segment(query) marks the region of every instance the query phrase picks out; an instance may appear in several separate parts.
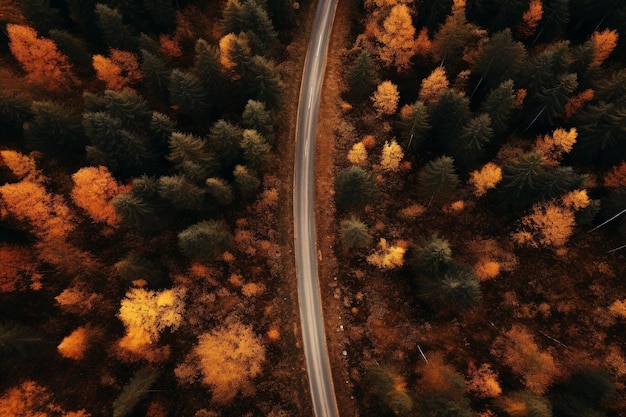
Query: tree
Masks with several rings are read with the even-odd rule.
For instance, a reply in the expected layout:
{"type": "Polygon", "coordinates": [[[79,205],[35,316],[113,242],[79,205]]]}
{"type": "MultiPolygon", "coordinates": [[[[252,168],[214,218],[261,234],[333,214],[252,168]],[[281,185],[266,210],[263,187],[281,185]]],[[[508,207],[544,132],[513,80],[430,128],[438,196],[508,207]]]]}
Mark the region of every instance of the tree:
{"type": "Polygon", "coordinates": [[[548,247],[560,248],[566,244],[572,234],[575,223],[574,210],[561,204],[554,202],[539,203],[534,205],[531,213],[520,220],[520,225],[518,229],[513,235],[513,239],[520,245],[528,245],[535,248],[548,247]]]}
{"type": "Polygon", "coordinates": [[[539,136],[536,141],[535,150],[543,155],[545,164],[552,166],[557,166],[565,153],[569,153],[576,142],[577,132],[575,128],[572,128],[568,131],[559,127],[550,135],[539,136]]]}
{"type": "Polygon", "coordinates": [[[367,150],[365,146],[362,141],[354,144],[350,151],[348,153],[347,158],[353,165],[362,166],[366,165],[368,156],[367,150]]]}
{"type": "Polygon", "coordinates": [[[491,122],[491,126],[495,137],[502,135],[507,131],[512,113],[515,107],[515,102],[516,96],[513,81],[510,79],[502,82],[498,87],[490,91],[483,103],[481,105],[481,111],[489,115],[491,122]]]}
{"type": "Polygon", "coordinates": [[[160,32],[169,32],[173,29],[174,23],[174,19],[176,14],[172,2],[168,0],[142,0],[143,6],[143,10],[147,11],[153,23],[160,32]]]}
{"type": "Polygon", "coordinates": [[[380,81],[373,60],[367,50],[363,49],[359,54],[354,63],[350,66],[346,77],[349,89],[348,96],[354,101],[359,103],[370,97],[374,92],[376,87],[380,81]]]}
{"type": "MultiPolygon", "coordinates": [[[[277,34],[267,12],[261,3],[251,0],[245,0],[242,7],[244,30],[251,34],[253,34],[255,38],[259,40],[259,46],[255,50],[256,54],[262,55],[266,55],[271,51],[278,41],[277,34]]],[[[232,32],[228,30],[227,33],[232,32]]]]}
{"type": "Polygon", "coordinates": [[[277,110],[281,103],[283,89],[279,74],[275,67],[274,63],[261,56],[253,56],[246,64],[246,70],[242,77],[243,85],[243,91],[246,98],[251,99],[265,103],[270,110],[277,110]]]}
{"type": "Polygon", "coordinates": [[[100,166],[98,167],[84,167],[72,175],[74,186],[71,194],[72,198],[76,205],[85,210],[94,221],[106,223],[111,226],[119,225],[120,219],[111,202],[114,197],[121,193],[122,189],[117,183],[106,167],[100,166]]]}
{"type": "Polygon", "coordinates": [[[130,52],[111,48],[110,53],[110,58],[97,54],[93,56],[93,66],[96,72],[97,78],[104,82],[108,89],[117,90],[121,90],[130,89],[132,85],[138,83],[143,77],[136,56],[130,52]]]}
{"type": "Polygon", "coordinates": [[[199,117],[205,114],[208,109],[208,99],[200,81],[192,74],[184,72],[178,69],[174,69],[171,73],[169,80],[169,94],[170,102],[179,113],[192,117],[199,117]]]}
{"type": "Polygon", "coordinates": [[[427,144],[430,148],[442,151],[459,136],[470,119],[469,99],[456,91],[451,89],[445,89],[440,95],[438,100],[429,107],[430,121],[431,127],[429,134],[429,140],[427,144]]]}
{"type": "Polygon", "coordinates": [[[626,131],[626,107],[609,102],[602,101],[596,104],[589,104],[574,117],[578,132],[577,142],[573,149],[573,156],[580,160],[587,161],[596,160],[608,164],[619,162],[623,157],[626,143],[623,139],[626,131]]]}
{"type": "Polygon", "coordinates": [[[546,42],[562,34],[562,33],[567,27],[569,20],[569,0],[543,0],[543,13],[539,28],[539,32],[536,37],[542,42],[546,42]]]}
{"type": "Polygon", "coordinates": [[[118,195],[112,199],[112,203],[118,215],[120,216],[123,223],[128,226],[135,227],[146,232],[158,230],[162,225],[158,215],[159,211],[159,207],[147,199],[132,193],[126,193],[118,195]]]}
{"type": "Polygon", "coordinates": [[[391,245],[387,243],[386,239],[381,238],[377,246],[377,251],[373,253],[366,258],[367,262],[382,269],[395,269],[403,266],[404,260],[404,255],[406,251],[406,243],[399,242],[395,245],[391,245]]]}
{"type": "Polygon", "coordinates": [[[158,181],[158,186],[159,196],[163,199],[170,202],[176,209],[199,211],[204,208],[205,198],[205,191],[194,183],[182,175],[174,175],[170,176],[161,176],[158,181]]]}
{"type": "Polygon", "coordinates": [[[37,32],[29,26],[12,24],[7,24],[7,31],[9,38],[9,47],[12,54],[22,67],[28,74],[29,78],[32,82],[41,86],[51,91],[55,91],[78,82],[72,72],[72,68],[67,57],[58,51],[56,44],[52,40],[38,36],[37,32]]]}
{"type": "Polygon", "coordinates": [[[341,227],[341,237],[343,246],[347,249],[363,249],[369,247],[372,242],[372,237],[366,225],[356,217],[352,217],[342,221],[340,225],[341,227]]]}
{"type": "Polygon", "coordinates": [[[151,141],[158,152],[163,154],[168,148],[168,143],[171,136],[174,132],[177,124],[168,116],[162,113],[156,112],[152,112],[152,115],[148,129],[150,135],[152,140],[151,141]]]}
{"type": "Polygon", "coordinates": [[[47,417],[49,414],[44,410],[54,410],[60,413],[64,416],[77,417],[91,417],[84,409],[76,412],[65,412],[59,405],[52,403],[53,395],[44,387],[31,380],[26,380],[18,386],[8,388],[0,397],[0,408],[3,412],[3,417],[47,417]]]}
{"type": "Polygon", "coordinates": [[[212,154],[208,150],[207,141],[199,138],[193,135],[180,132],[173,132],[168,140],[169,151],[167,158],[174,166],[177,169],[184,172],[186,168],[193,166],[198,168],[199,176],[205,178],[192,178],[201,181],[205,179],[217,170],[217,162],[212,154]]]}
{"type": "Polygon", "coordinates": [[[94,6],[97,17],[96,24],[106,45],[112,48],[123,50],[136,50],[137,40],[133,35],[133,31],[130,26],[123,23],[123,16],[117,8],[111,8],[104,4],[99,3],[94,6]]]}
{"type": "Polygon", "coordinates": [[[532,124],[536,118],[540,116],[550,125],[554,124],[554,119],[559,116],[564,112],[564,107],[570,97],[570,94],[578,87],[577,76],[575,73],[567,73],[558,78],[557,83],[549,87],[540,89],[535,98],[537,103],[536,108],[536,112],[530,113],[535,115],[535,119],[530,123],[532,124]]]}
{"type": "Polygon", "coordinates": [[[474,63],[472,72],[481,76],[482,86],[488,91],[496,87],[508,79],[515,79],[517,73],[526,59],[527,53],[524,45],[512,39],[511,30],[507,28],[500,32],[494,33],[482,46],[479,54],[474,63]]]}
{"type": "Polygon", "coordinates": [[[396,112],[399,99],[399,93],[396,85],[389,81],[385,81],[378,85],[377,89],[371,97],[374,107],[379,115],[391,115],[396,112]]]}
{"type": "Polygon", "coordinates": [[[203,261],[212,261],[229,247],[232,240],[232,236],[226,225],[222,222],[211,220],[209,221],[202,221],[187,228],[178,234],[178,241],[181,251],[187,256],[196,260],[203,261]]]}
{"type": "Polygon", "coordinates": [[[265,357],[265,349],[253,330],[251,326],[243,324],[235,319],[229,319],[226,323],[213,329],[212,331],[201,334],[198,338],[198,343],[184,362],[175,369],[175,374],[181,382],[191,382],[197,374],[201,374],[202,383],[211,387],[212,391],[212,400],[222,404],[231,400],[250,379],[260,374],[265,357]]]}
{"type": "Polygon", "coordinates": [[[206,188],[206,193],[221,206],[226,206],[230,204],[234,201],[234,197],[232,188],[230,184],[224,180],[220,178],[207,178],[205,182],[206,188]]]}
{"type": "Polygon", "coordinates": [[[467,381],[467,389],[478,397],[481,398],[498,398],[502,392],[502,389],[498,380],[498,375],[489,364],[484,363],[478,368],[471,362],[470,362],[467,381]]]}
{"type": "Polygon", "coordinates": [[[388,15],[383,22],[383,28],[378,37],[378,41],[382,44],[378,49],[379,58],[388,66],[393,66],[400,71],[407,70],[410,66],[410,61],[415,53],[415,29],[412,23],[412,18],[408,7],[403,4],[396,4],[390,11],[388,15]]]}
{"type": "Polygon", "coordinates": [[[335,202],[338,208],[345,211],[355,210],[355,211],[363,209],[368,204],[372,204],[378,194],[378,190],[372,174],[357,166],[351,166],[344,169],[340,172],[335,180],[335,202]]]}
{"type": "Polygon", "coordinates": [[[84,40],[78,37],[73,35],[66,31],[55,28],[49,31],[49,36],[55,43],[60,51],[68,57],[76,71],[84,71],[87,75],[91,75],[91,66],[92,58],[88,46],[84,40]]]}
{"type": "Polygon", "coordinates": [[[22,128],[24,123],[32,116],[31,111],[31,100],[19,92],[14,90],[0,90],[0,127],[5,127],[12,130],[17,130],[22,128]]]}
{"type": "Polygon", "coordinates": [[[610,373],[604,368],[583,365],[573,374],[570,380],[560,385],[558,394],[551,398],[555,415],[567,417],[594,416],[599,416],[604,415],[603,408],[603,404],[605,400],[610,400],[616,391],[616,386],[610,373]]]}
{"type": "Polygon", "coordinates": [[[521,38],[526,39],[533,35],[535,32],[539,23],[542,19],[543,15],[543,5],[541,0],[531,0],[529,5],[527,11],[525,11],[522,17],[522,20],[517,27],[517,32],[521,38]]]}
{"type": "Polygon", "coordinates": [[[211,98],[218,97],[225,91],[227,80],[224,76],[221,71],[219,52],[215,46],[211,45],[203,39],[198,39],[195,45],[195,73],[207,92],[207,96],[211,98]]]}
{"type": "Polygon", "coordinates": [[[150,389],[159,377],[159,371],[146,367],[144,367],[135,372],[132,378],[123,388],[120,394],[113,403],[113,417],[125,417],[132,413],[134,409],[145,395],[150,392],[150,389]]]}
{"type": "Polygon", "coordinates": [[[33,101],[31,107],[31,112],[33,117],[24,124],[24,128],[26,140],[36,148],[44,152],[57,153],[63,153],[69,151],[76,151],[83,139],[83,128],[81,124],[80,114],[73,109],[61,104],[48,101],[33,101]]]}
{"type": "Polygon", "coordinates": [[[418,188],[420,193],[424,199],[428,200],[429,205],[434,201],[447,198],[455,191],[459,183],[458,175],[455,173],[454,158],[443,156],[427,163],[425,167],[420,171],[418,179],[418,188]]]}
{"type": "Polygon", "coordinates": [[[502,169],[490,161],[479,170],[476,170],[470,173],[470,184],[474,186],[474,196],[480,197],[486,194],[487,190],[495,188],[498,183],[502,180],[502,169]]]}
{"type": "Polygon", "coordinates": [[[496,399],[494,403],[496,409],[500,410],[510,416],[515,417],[523,417],[527,416],[540,417],[552,417],[552,406],[549,400],[531,392],[523,390],[524,391],[516,391],[496,399]]]}
{"type": "Polygon", "coordinates": [[[390,142],[385,142],[382,149],[381,156],[381,161],[380,163],[382,170],[386,171],[397,172],[399,169],[401,160],[404,156],[404,152],[401,146],[396,143],[395,139],[390,142]]]}
{"type": "MultiPolygon", "coordinates": [[[[0,246],[0,261],[3,266],[0,270],[0,293],[8,293],[16,291],[22,291],[28,288],[28,282],[31,282],[30,287],[35,289],[42,284],[39,282],[43,276],[37,270],[37,264],[30,249],[25,247],[3,243],[0,246]]],[[[4,349],[0,346],[0,353],[4,349]]],[[[0,340],[2,338],[0,329],[0,340]]],[[[4,344],[0,341],[0,345],[4,344]]]]}
{"type": "Polygon", "coordinates": [[[449,151],[453,155],[456,162],[461,166],[465,168],[473,168],[486,154],[485,147],[490,141],[493,135],[493,131],[491,128],[491,120],[488,114],[483,113],[471,119],[463,129],[461,134],[458,138],[450,147],[449,151]]]}
{"type": "Polygon", "coordinates": [[[467,14],[469,19],[477,22],[483,27],[489,29],[490,33],[502,30],[506,28],[512,28],[516,26],[520,20],[528,4],[528,0],[481,0],[469,2],[467,14]]]}
{"type": "Polygon", "coordinates": [[[221,119],[211,126],[208,138],[208,142],[211,148],[215,150],[216,155],[220,160],[223,170],[230,171],[240,158],[241,154],[241,143],[243,136],[243,130],[238,126],[221,119]]]}
{"type": "Polygon", "coordinates": [[[266,107],[264,103],[256,100],[248,100],[241,117],[241,124],[243,128],[256,130],[258,132],[266,139],[269,144],[273,146],[274,142],[274,130],[272,114],[266,107]]]}
{"type": "Polygon", "coordinates": [[[142,62],[141,65],[141,70],[143,74],[143,83],[155,97],[162,99],[167,98],[169,90],[169,83],[170,71],[165,62],[158,56],[150,52],[145,49],[141,49],[142,62]]]}
{"type": "Polygon", "coordinates": [[[248,163],[248,166],[257,171],[261,171],[268,161],[271,153],[271,149],[264,137],[255,130],[245,129],[243,131],[241,143],[240,145],[245,159],[248,163]]]}
{"type": "Polygon", "coordinates": [[[431,127],[429,115],[426,107],[424,103],[420,101],[417,101],[411,105],[405,105],[400,112],[400,124],[403,135],[403,139],[407,141],[406,150],[419,149],[421,143],[422,143],[431,127]]]}
{"type": "Polygon", "coordinates": [[[111,116],[121,121],[123,127],[129,129],[144,129],[148,128],[152,119],[152,113],[149,108],[147,101],[135,92],[128,90],[122,91],[106,90],[102,98],[102,103],[106,112],[111,116]]]}
{"type": "Polygon", "coordinates": [[[256,194],[261,184],[261,183],[257,176],[250,170],[246,167],[241,165],[236,165],[232,174],[234,179],[234,183],[237,190],[240,196],[244,199],[251,199],[256,196],[256,194]]]}
{"type": "Polygon", "coordinates": [[[71,334],[65,337],[57,347],[57,349],[61,355],[66,358],[76,360],[82,360],[84,357],[86,349],[88,348],[90,335],[88,327],[81,326],[74,330],[71,334]]]}
{"type": "Polygon", "coordinates": [[[229,75],[231,79],[235,80],[240,79],[244,69],[248,62],[252,57],[248,38],[244,31],[236,35],[233,33],[229,33],[221,38],[219,42],[220,58],[220,63],[224,72],[229,75]]]}
{"type": "Polygon", "coordinates": [[[413,262],[416,272],[426,274],[436,274],[443,270],[448,265],[452,262],[452,251],[448,241],[439,237],[436,235],[432,235],[422,243],[413,262]]]}
{"type": "Polygon", "coordinates": [[[413,409],[413,401],[411,397],[407,392],[406,387],[406,382],[402,376],[398,375],[396,371],[385,366],[374,366],[366,369],[366,379],[370,389],[393,411],[395,415],[405,415],[413,409]]]}
{"type": "Polygon", "coordinates": [[[425,103],[431,103],[437,100],[437,98],[441,92],[449,87],[449,82],[446,75],[445,69],[442,67],[438,67],[427,77],[422,80],[418,99],[425,103]]]}

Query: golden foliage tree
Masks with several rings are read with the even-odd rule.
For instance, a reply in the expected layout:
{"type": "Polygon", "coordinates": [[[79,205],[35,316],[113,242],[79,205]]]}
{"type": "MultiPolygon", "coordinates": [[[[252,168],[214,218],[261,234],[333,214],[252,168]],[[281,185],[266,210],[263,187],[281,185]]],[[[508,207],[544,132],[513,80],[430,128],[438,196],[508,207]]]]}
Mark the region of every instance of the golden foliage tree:
{"type": "Polygon", "coordinates": [[[559,248],[564,246],[567,242],[572,234],[575,223],[574,211],[553,200],[553,201],[537,203],[533,207],[531,213],[523,217],[517,230],[512,236],[515,242],[521,245],[526,245],[537,248],[544,247],[550,247],[559,248]]]}
{"type": "Polygon", "coordinates": [[[481,364],[481,366],[477,368],[473,363],[470,363],[466,384],[468,390],[480,398],[496,398],[502,393],[502,389],[498,381],[498,376],[497,372],[493,370],[489,364],[485,363],[481,364]]]}
{"type": "Polygon", "coordinates": [[[5,164],[18,179],[39,183],[43,182],[43,178],[41,172],[37,169],[35,161],[31,156],[27,156],[13,150],[0,150],[0,156],[5,164]]]}
{"type": "Polygon", "coordinates": [[[9,38],[9,47],[12,54],[28,74],[29,78],[32,82],[52,91],[57,90],[76,81],[76,79],[72,72],[71,65],[68,58],[59,51],[53,40],[42,37],[39,37],[36,31],[29,26],[14,24],[7,24],[7,31],[9,38]]]}
{"type": "Polygon", "coordinates": [[[399,94],[397,86],[390,81],[387,80],[382,82],[372,96],[373,105],[379,115],[390,115],[396,112],[399,99],[399,94]]]}
{"type": "Polygon", "coordinates": [[[377,251],[367,257],[367,262],[382,269],[395,269],[401,267],[404,262],[404,255],[406,251],[406,242],[400,241],[395,245],[388,244],[386,239],[381,238],[379,242],[377,251]]]}
{"type": "Polygon", "coordinates": [[[544,162],[548,165],[553,166],[557,166],[565,153],[569,153],[576,142],[577,136],[577,132],[576,128],[572,128],[568,131],[564,129],[560,128],[554,131],[552,135],[539,136],[536,141],[535,150],[542,154],[544,162]]]}
{"type": "Polygon", "coordinates": [[[422,80],[419,95],[419,99],[426,103],[430,103],[434,102],[442,91],[449,87],[449,82],[446,75],[445,69],[442,67],[437,67],[430,75],[422,80]]]}
{"type": "Polygon", "coordinates": [[[102,222],[112,226],[119,225],[120,218],[111,202],[114,197],[124,191],[124,188],[120,187],[106,167],[102,166],[96,167],[84,167],[72,175],[72,179],[74,183],[71,195],[74,202],[77,206],[85,210],[95,222],[102,222]]]}
{"type": "Polygon", "coordinates": [[[483,196],[490,189],[494,188],[502,178],[502,171],[500,167],[494,163],[489,162],[479,170],[476,170],[471,173],[469,183],[474,186],[474,194],[478,197],[483,196]]]}
{"type": "Polygon", "coordinates": [[[175,371],[176,376],[183,382],[192,382],[200,372],[203,383],[211,387],[213,395],[212,399],[219,403],[225,403],[232,399],[242,387],[246,385],[250,379],[260,374],[265,357],[265,350],[259,338],[254,332],[251,326],[245,325],[235,319],[228,319],[225,324],[199,336],[198,343],[182,365],[177,367],[175,371]]]}
{"type": "Polygon", "coordinates": [[[517,28],[517,32],[521,38],[525,39],[531,37],[535,32],[537,27],[543,16],[543,5],[541,0],[531,0],[528,10],[523,14],[522,19],[520,23],[517,28]]]}
{"type": "Polygon", "coordinates": [[[617,45],[618,37],[619,36],[616,30],[606,29],[600,32],[596,31],[591,35],[591,42],[593,46],[595,52],[593,62],[594,65],[600,65],[611,53],[616,46],[617,45]]]}
{"type": "Polygon", "coordinates": [[[242,74],[237,74],[237,70],[240,65],[240,61],[243,56],[248,56],[251,52],[248,39],[244,32],[238,35],[230,33],[221,38],[219,42],[219,49],[220,53],[219,57],[222,68],[225,73],[230,74],[231,78],[235,79],[239,78],[242,74]]]}
{"type": "Polygon", "coordinates": [[[0,396],[0,416],[5,417],[49,417],[53,416],[70,417],[89,417],[90,415],[84,410],[66,412],[60,407],[52,402],[53,397],[46,388],[31,380],[27,380],[18,386],[10,388],[0,396]]]}
{"type": "Polygon", "coordinates": [[[399,170],[401,161],[404,156],[404,152],[402,148],[395,140],[391,140],[391,142],[385,142],[382,148],[380,165],[381,165],[382,170],[387,171],[396,172],[399,170]]]}
{"type": "Polygon", "coordinates": [[[137,58],[133,53],[112,48],[108,57],[99,54],[93,55],[93,66],[96,72],[96,77],[106,84],[106,88],[119,91],[127,89],[133,89],[130,87],[140,81],[143,77],[137,58]]]}
{"type": "Polygon", "coordinates": [[[560,374],[559,365],[549,353],[541,349],[536,343],[531,333],[526,329],[518,325],[514,325],[511,329],[495,340],[491,350],[493,355],[501,357],[506,365],[509,366],[514,373],[522,377],[525,386],[535,394],[542,395],[554,381],[556,377],[560,374]]]}
{"type": "Polygon", "coordinates": [[[378,34],[378,40],[381,44],[378,50],[379,57],[386,66],[394,66],[400,71],[410,68],[410,61],[415,53],[415,29],[413,25],[409,8],[404,4],[397,4],[391,10],[383,22],[383,29],[378,34]]]}
{"type": "Polygon", "coordinates": [[[78,360],[83,359],[86,350],[89,344],[89,328],[82,326],[77,328],[69,335],[65,337],[57,347],[57,349],[62,356],[69,359],[78,360]]]}
{"type": "Polygon", "coordinates": [[[349,152],[347,158],[353,165],[364,166],[367,162],[368,155],[367,150],[363,142],[358,142],[353,145],[349,152]]]}
{"type": "Polygon", "coordinates": [[[563,205],[567,208],[577,211],[588,207],[591,202],[586,190],[574,190],[565,194],[561,198],[563,205]]]}

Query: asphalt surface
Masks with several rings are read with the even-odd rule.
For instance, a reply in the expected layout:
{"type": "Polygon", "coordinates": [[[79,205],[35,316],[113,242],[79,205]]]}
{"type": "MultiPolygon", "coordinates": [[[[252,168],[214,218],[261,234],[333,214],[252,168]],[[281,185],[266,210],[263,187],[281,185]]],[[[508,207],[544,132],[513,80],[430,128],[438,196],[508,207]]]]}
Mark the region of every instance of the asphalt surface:
{"type": "Polygon", "coordinates": [[[319,111],[319,104],[325,67],[325,61],[337,0],[319,0],[304,68],[303,73],[297,121],[294,187],[295,251],[297,271],[299,304],[304,348],[315,417],[339,417],[338,413],[326,343],[317,268],[317,255],[314,210],[315,178],[314,171],[316,128],[319,111]]]}

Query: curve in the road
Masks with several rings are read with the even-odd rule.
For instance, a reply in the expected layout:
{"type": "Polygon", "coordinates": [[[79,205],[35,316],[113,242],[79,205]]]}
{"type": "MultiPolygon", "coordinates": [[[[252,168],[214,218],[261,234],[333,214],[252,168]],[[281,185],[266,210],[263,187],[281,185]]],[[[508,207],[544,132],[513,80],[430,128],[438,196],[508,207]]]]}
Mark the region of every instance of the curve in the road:
{"type": "Polygon", "coordinates": [[[294,184],[295,251],[298,281],[298,293],[303,341],[315,417],[339,417],[326,343],[319,285],[317,271],[317,256],[314,211],[314,201],[315,181],[314,168],[316,127],[319,111],[319,103],[324,73],[326,56],[337,0],[320,0],[318,4],[303,72],[297,121],[294,184]]]}

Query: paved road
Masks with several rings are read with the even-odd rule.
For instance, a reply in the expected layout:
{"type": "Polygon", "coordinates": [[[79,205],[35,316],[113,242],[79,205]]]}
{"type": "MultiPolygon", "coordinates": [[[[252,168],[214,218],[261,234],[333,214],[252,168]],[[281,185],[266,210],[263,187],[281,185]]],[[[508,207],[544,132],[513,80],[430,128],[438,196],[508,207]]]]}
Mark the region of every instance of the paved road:
{"type": "Polygon", "coordinates": [[[299,303],[303,341],[315,417],[338,417],[338,413],[327,350],[317,271],[317,257],[314,212],[314,202],[315,180],[314,171],[316,127],[319,110],[319,102],[325,66],[325,59],[337,0],[319,0],[303,74],[298,113],[294,182],[294,202],[295,240],[299,303]]]}

